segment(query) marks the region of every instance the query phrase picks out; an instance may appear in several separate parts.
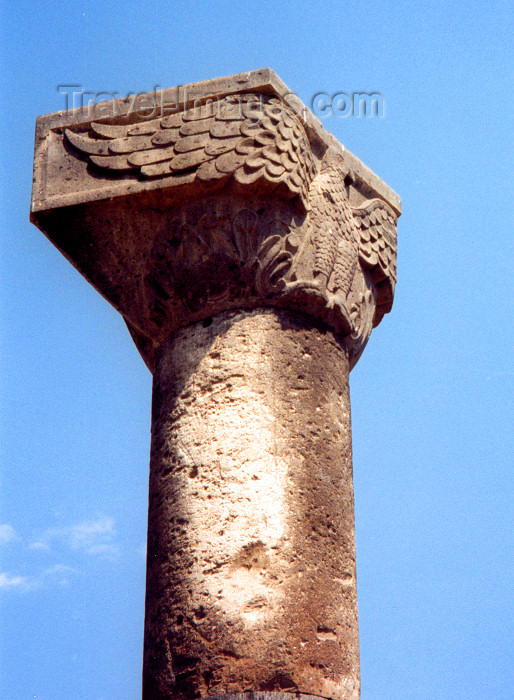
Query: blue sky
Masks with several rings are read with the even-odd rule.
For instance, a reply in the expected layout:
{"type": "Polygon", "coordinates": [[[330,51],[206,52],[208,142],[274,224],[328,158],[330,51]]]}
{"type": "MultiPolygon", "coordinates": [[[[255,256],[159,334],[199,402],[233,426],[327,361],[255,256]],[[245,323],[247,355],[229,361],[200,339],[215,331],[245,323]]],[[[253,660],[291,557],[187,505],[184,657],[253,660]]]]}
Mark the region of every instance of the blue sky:
{"type": "Polygon", "coordinates": [[[20,0],[2,7],[1,251],[0,260],[1,367],[0,636],[1,662],[0,697],[10,700],[130,700],[140,697],[151,379],[119,316],[28,221],[35,116],[65,108],[57,85],[77,84],[92,92],[143,92],[269,66],[308,104],[317,92],[381,92],[385,103],[384,118],[326,117],[322,124],[402,196],[404,213],[399,223],[399,280],[393,312],[375,332],[351,379],[363,700],[507,700],[513,696],[512,493],[512,298],[512,10],[507,2],[240,2],[217,1],[36,3],[20,0]]]}

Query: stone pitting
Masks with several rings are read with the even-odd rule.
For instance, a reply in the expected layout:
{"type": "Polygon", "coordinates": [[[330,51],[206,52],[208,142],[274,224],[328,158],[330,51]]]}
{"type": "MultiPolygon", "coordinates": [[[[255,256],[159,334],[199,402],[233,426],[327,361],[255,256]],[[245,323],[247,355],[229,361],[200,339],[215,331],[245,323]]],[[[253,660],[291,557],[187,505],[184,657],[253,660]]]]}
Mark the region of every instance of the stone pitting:
{"type": "Polygon", "coordinates": [[[298,691],[347,700],[358,698],[358,643],[348,361],[344,348],[335,333],[298,312],[272,308],[226,312],[216,315],[208,326],[201,322],[175,331],[161,348],[155,366],[154,381],[159,390],[154,394],[149,509],[148,567],[144,676],[145,698],[194,698],[241,690],[298,691]]]}
{"type": "Polygon", "coordinates": [[[177,105],[177,112],[154,119],[131,116],[76,123],[74,118],[67,127],[61,118],[41,139],[37,151],[46,150],[44,182],[35,182],[34,191],[48,194],[50,173],[65,192],[68,187],[91,188],[90,201],[81,205],[84,194],[78,192],[77,204],[53,209],[50,213],[35,208],[33,220],[46,232],[48,218],[58,219],[61,211],[65,220],[51,222],[53,240],[123,315],[140,350],[150,368],[159,344],[175,329],[232,308],[280,307],[303,311],[322,320],[347,339],[352,367],[364,349],[372,329],[392,307],[395,282],[397,204],[366,195],[373,190],[360,184],[361,169],[353,156],[340,149],[305,117],[305,113],[267,85],[260,90],[235,89],[243,82],[236,80],[230,93],[212,96],[212,90],[190,104],[177,105]],[[122,196],[99,199],[100,193],[128,192],[130,197],[130,222],[122,196]],[[83,260],[92,255],[100,262],[101,270],[83,260]],[[55,157],[61,165],[52,171],[55,157]]]}
{"type": "MultiPolygon", "coordinates": [[[[154,377],[150,479],[143,700],[194,700],[208,697],[274,700],[313,696],[355,700],[360,696],[349,385],[349,372],[359,358],[373,329],[392,308],[396,277],[396,221],[401,212],[399,197],[330,135],[271,70],[267,69],[186,86],[190,100],[177,101],[170,114],[149,117],[131,113],[123,99],[112,104],[111,117],[92,119],[82,113],[50,115],[38,118],[31,219],[122,315],[137,346],[154,377]]],[[[164,104],[174,90],[162,92],[164,104]]]]}

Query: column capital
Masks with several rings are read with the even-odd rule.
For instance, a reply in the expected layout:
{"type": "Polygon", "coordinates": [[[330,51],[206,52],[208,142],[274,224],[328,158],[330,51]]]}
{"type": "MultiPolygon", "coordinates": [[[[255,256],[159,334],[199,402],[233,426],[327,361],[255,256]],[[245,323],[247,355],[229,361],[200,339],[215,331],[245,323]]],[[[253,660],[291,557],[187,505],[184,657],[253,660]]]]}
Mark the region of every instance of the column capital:
{"type": "Polygon", "coordinates": [[[396,276],[396,221],[401,212],[399,197],[334,139],[271,70],[267,69],[143,95],[136,106],[129,98],[38,118],[36,134],[35,172],[31,220],[54,242],[87,279],[121,312],[145,361],[152,369],[155,352],[172,331],[230,309],[268,307],[291,308],[319,318],[345,338],[352,365],[357,361],[372,331],[392,306],[396,276]]]}

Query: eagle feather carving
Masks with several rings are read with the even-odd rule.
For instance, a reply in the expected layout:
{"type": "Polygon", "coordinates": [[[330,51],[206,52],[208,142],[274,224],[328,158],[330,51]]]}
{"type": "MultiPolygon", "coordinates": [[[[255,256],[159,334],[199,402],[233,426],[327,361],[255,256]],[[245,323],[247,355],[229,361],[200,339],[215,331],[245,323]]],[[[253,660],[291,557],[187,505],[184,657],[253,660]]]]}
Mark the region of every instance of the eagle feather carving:
{"type": "Polygon", "coordinates": [[[347,305],[358,266],[369,272],[375,291],[376,312],[375,325],[379,322],[383,315],[391,309],[396,279],[396,214],[388,204],[377,198],[368,200],[356,207],[350,204],[345,179],[350,174],[342,156],[329,153],[322,163],[320,171],[313,180],[309,189],[308,200],[309,218],[308,222],[309,238],[313,245],[313,285],[323,291],[329,306],[339,305],[347,315],[351,315],[347,305]]]}
{"type": "Polygon", "coordinates": [[[216,180],[232,177],[239,183],[245,185],[263,181],[272,186],[285,185],[285,192],[292,198],[299,195],[305,205],[308,188],[316,170],[316,165],[305,130],[297,114],[278,98],[261,95],[249,94],[227,97],[163,117],[129,125],[115,125],[92,122],[89,136],[67,129],[65,133],[69,142],[98,168],[108,171],[122,173],[132,172],[146,178],[173,176],[180,182],[181,176],[190,175],[199,180],[216,180]]]}
{"type": "MultiPolygon", "coordinates": [[[[396,213],[386,202],[378,198],[365,201],[357,206],[350,205],[347,183],[350,173],[344,157],[330,149],[320,163],[312,151],[308,136],[299,115],[275,96],[247,94],[224,97],[179,113],[131,124],[91,123],[88,134],[66,129],[65,134],[70,144],[87,158],[95,168],[114,174],[131,173],[140,178],[170,178],[170,184],[230,179],[259,193],[273,191],[276,196],[301,201],[305,215],[295,235],[286,233],[253,242],[259,261],[257,287],[264,296],[280,295],[284,298],[302,292],[301,299],[318,298],[312,308],[319,309],[319,298],[323,298],[327,312],[347,320],[343,324],[345,332],[367,334],[391,308],[396,280],[396,213]],[[363,293],[373,309],[365,320],[363,314],[363,293]]],[[[251,235],[259,235],[257,226],[251,235]]]]}

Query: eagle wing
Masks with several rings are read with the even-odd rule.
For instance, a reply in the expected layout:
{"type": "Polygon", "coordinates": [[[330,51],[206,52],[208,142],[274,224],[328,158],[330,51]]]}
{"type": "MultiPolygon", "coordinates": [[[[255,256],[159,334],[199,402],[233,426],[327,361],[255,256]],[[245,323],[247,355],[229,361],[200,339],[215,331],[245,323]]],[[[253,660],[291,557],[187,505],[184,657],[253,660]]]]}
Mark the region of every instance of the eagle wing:
{"type": "Polygon", "coordinates": [[[163,117],[128,125],[116,125],[92,122],[89,136],[67,129],[65,133],[68,141],[97,167],[112,173],[134,172],[145,178],[162,177],[188,175],[200,180],[216,180],[232,176],[238,183],[247,184],[263,181],[278,186],[283,183],[290,198],[300,195],[305,206],[309,185],[316,172],[316,165],[305,130],[297,114],[277,98],[250,94],[242,96],[227,97],[163,117]]]}
{"type": "Polygon", "coordinates": [[[397,241],[396,226],[397,216],[390,206],[380,199],[371,199],[352,209],[360,240],[359,247],[359,260],[363,268],[369,270],[376,289],[376,296],[377,307],[374,325],[378,324],[384,314],[390,311],[392,307],[396,277],[396,261],[397,241]]]}

